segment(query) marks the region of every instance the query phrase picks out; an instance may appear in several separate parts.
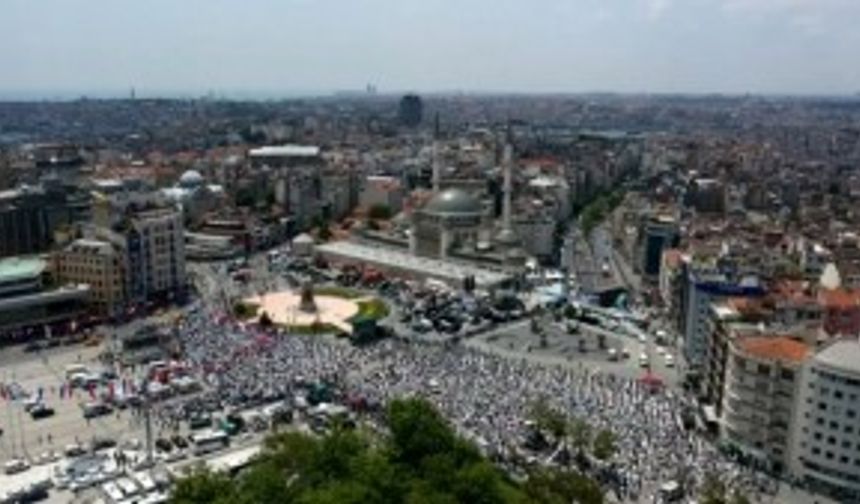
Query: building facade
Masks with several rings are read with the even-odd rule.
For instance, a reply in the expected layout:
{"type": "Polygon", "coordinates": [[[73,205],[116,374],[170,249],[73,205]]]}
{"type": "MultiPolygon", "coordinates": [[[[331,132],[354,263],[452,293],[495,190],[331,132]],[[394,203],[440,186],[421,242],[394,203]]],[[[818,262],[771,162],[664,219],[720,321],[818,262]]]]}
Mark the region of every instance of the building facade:
{"type": "Polygon", "coordinates": [[[128,262],[123,250],[111,242],[89,239],[77,239],[55,255],[55,270],[57,278],[64,283],[85,284],[90,287],[90,305],[96,313],[110,317],[119,315],[124,309],[128,300],[127,276],[128,262]]]}
{"type": "Polygon", "coordinates": [[[835,341],[811,358],[803,375],[794,439],[793,474],[812,488],[850,502],[860,502],[860,344],[854,337],[835,341]]]}
{"type": "Polygon", "coordinates": [[[0,260],[0,337],[6,337],[19,329],[67,324],[85,313],[91,289],[86,285],[65,285],[51,288],[45,281],[47,265],[45,261],[32,257],[14,257],[0,260]]]}
{"type": "Polygon", "coordinates": [[[792,436],[803,365],[811,349],[804,343],[785,336],[773,335],[742,335],[729,340],[727,347],[728,351],[720,420],[720,438],[755,460],[759,467],[777,473],[787,471],[792,457],[792,436]]]}
{"type": "Polygon", "coordinates": [[[136,211],[129,215],[127,228],[124,233],[128,267],[129,290],[131,301],[138,302],[160,298],[168,300],[183,296],[186,290],[186,263],[183,218],[181,212],[172,207],[136,211]]]}

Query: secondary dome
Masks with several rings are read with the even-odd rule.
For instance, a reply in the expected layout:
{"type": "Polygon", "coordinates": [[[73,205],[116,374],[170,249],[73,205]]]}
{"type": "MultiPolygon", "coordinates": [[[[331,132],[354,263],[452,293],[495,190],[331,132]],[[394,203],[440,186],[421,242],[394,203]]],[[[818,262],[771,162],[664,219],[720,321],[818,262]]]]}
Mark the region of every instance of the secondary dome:
{"type": "Polygon", "coordinates": [[[204,182],[203,176],[199,172],[195,170],[188,170],[180,177],[179,181],[179,185],[184,188],[195,188],[201,186],[204,182]]]}
{"type": "Polygon", "coordinates": [[[479,201],[464,190],[452,188],[443,191],[436,195],[424,206],[423,211],[436,214],[480,214],[482,211],[482,207],[479,201]]]}

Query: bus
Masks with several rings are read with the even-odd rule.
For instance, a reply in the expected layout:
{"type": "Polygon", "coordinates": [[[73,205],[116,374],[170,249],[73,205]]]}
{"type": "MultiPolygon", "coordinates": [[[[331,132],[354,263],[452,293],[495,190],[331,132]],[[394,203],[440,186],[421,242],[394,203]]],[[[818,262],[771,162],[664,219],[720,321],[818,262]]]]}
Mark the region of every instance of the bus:
{"type": "Polygon", "coordinates": [[[192,435],[193,455],[200,456],[223,449],[229,446],[229,435],[225,432],[221,430],[216,430],[210,429],[192,435]]]}

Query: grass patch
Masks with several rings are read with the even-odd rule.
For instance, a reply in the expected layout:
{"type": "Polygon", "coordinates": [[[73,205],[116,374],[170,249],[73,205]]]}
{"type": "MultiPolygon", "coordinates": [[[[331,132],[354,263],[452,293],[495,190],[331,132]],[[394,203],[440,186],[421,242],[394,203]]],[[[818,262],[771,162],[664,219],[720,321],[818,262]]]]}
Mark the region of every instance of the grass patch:
{"type": "Polygon", "coordinates": [[[377,298],[373,298],[365,301],[358,302],[359,312],[349,320],[350,322],[361,319],[367,319],[380,320],[389,315],[389,307],[381,300],[377,298]]]}
{"type": "Polygon", "coordinates": [[[245,302],[238,302],[234,304],[233,310],[235,317],[240,320],[245,320],[250,319],[256,316],[259,310],[259,305],[251,303],[245,302]]]}
{"type": "Polygon", "coordinates": [[[364,294],[356,290],[348,288],[335,286],[314,287],[314,294],[320,296],[328,296],[346,299],[356,299],[364,296],[364,294]]]}
{"type": "Polygon", "coordinates": [[[318,324],[302,325],[284,325],[278,326],[285,330],[290,334],[310,335],[336,333],[340,332],[339,328],[331,324],[323,323],[318,324]]]}

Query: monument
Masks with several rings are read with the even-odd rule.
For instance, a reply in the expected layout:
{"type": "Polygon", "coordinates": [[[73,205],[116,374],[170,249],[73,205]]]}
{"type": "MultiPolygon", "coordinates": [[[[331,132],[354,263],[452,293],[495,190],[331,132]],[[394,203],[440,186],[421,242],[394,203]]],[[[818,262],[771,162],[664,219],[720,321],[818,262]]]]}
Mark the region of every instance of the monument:
{"type": "Polygon", "coordinates": [[[312,282],[308,281],[302,285],[301,294],[301,299],[299,305],[299,310],[306,313],[317,313],[317,307],[314,298],[312,282]]]}

